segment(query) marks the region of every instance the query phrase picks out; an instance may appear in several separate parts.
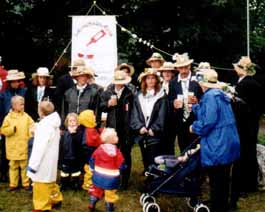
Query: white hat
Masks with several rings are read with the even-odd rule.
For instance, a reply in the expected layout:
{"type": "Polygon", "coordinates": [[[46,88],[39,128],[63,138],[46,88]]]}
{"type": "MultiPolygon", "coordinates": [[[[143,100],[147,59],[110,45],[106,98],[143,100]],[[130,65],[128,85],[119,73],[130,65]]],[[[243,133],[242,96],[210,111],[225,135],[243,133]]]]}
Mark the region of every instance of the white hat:
{"type": "Polygon", "coordinates": [[[50,77],[49,71],[48,68],[44,67],[39,67],[36,72],[36,76],[39,76],[50,77]]]}

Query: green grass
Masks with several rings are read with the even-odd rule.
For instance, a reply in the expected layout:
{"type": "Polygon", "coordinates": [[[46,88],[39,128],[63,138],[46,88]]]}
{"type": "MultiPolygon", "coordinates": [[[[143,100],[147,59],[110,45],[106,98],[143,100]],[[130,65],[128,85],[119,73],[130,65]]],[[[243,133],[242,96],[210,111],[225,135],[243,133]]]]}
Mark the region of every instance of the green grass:
{"type": "MultiPolygon", "coordinates": [[[[140,175],[143,169],[140,154],[139,147],[135,146],[132,151],[133,161],[133,166],[132,173],[130,181],[130,185],[127,191],[119,191],[120,199],[116,205],[116,212],[141,212],[142,208],[139,203],[140,191],[143,185],[143,181],[144,177],[140,175]]],[[[32,208],[32,198],[30,193],[24,191],[20,191],[12,193],[6,191],[8,184],[0,183],[0,212],[29,212],[32,208]]],[[[88,211],[87,207],[88,203],[88,194],[84,191],[80,191],[76,192],[72,191],[63,192],[64,200],[61,209],[53,210],[55,212],[84,212],[88,211]]],[[[180,197],[161,194],[158,194],[156,198],[161,208],[161,212],[186,212],[190,211],[186,205],[185,198],[180,198],[180,197]]],[[[239,204],[240,212],[265,212],[264,196],[265,192],[258,192],[250,195],[246,198],[240,200],[239,204]]],[[[208,187],[206,183],[203,187],[203,200],[208,199],[208,187]]],[[[100,201],[97,205],[97,211],[104,211],[104,201],[100,201]]]]}

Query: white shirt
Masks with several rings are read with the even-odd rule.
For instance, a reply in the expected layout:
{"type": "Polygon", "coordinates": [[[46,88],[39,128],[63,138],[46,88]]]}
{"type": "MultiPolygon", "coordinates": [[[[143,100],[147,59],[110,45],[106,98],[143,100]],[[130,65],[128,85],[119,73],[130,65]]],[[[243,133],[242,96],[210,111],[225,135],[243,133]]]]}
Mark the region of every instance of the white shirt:
{"type": "Polygon", "coordinates": [[[153,89],[151,90],[147,90],[145,97],[141,92],[138,97],[139,99],[140,104],[145,120],[146,127],[148,127],[150,119],[154,106],[154,105],[158,99],[162,97],[164,94],[164,92],[162,88],[158,93],[155,94],[155,90],[153,89]]]}
{"type": "Polygon", "coordinates": [[[37,101],[40,102],[42,101],[44,95],[45,87],[46,86],[38,86],[37,89],[37,101]]]}
{"type": "Polygon", "coordinates": [[[115,89],[114,88],[116,95],[117,93],[118,100],[120,98],[124,89],[124,87],[119,90],[116,89],[116,86],[115,89]]]}
{"type": "Polygon", "coordinates": [[[191,72],[189,72],[189,75],[185,78],[181,78],[180,73],[178,76],[178,82],[182,81],[181,82],[182,90],[184,99],[187,99],[189,90],[189,84],[191,77],[191,72]]]}

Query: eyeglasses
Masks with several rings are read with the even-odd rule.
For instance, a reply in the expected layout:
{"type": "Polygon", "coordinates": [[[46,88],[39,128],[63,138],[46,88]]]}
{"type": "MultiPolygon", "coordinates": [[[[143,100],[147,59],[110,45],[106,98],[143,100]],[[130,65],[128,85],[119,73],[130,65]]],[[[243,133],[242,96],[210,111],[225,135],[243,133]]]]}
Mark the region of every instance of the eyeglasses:
{"type": "Polygon", "coordinates": [[[201,72],[197,72],[196,74],[196,78],[197,82],[204,82],[205,80],[204,76],[201,72]]]}

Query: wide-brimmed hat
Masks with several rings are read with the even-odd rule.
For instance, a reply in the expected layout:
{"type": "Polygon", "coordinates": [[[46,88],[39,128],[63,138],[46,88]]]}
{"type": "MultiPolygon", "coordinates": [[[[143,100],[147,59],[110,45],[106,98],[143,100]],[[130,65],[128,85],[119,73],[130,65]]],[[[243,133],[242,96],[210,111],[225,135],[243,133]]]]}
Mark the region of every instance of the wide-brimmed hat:
{"type": "Polygon", "coordinates": [[[145,68],[144,71],[145,72],[143,72],[139,75],[138,80],[139,82],[143,82],[142,81],[146,76],[150,75],[154,75],[158,80],[159,81],[160,81],[160,77],[159,77],[157,69],[153,68],[145,68]]]}
{"type": "Polygon", "coordinates": [[[218,73],[213,69],[204,69],[204,71],[198,72],[196,73],[198,82],[201,85],[208,88],[215,88],[222,89],[224,87],[224,83],[218,81],[218,73]]]}
{"type": "Polygon", "coordinates": [[[158,69],[156,70],[160,72],[167,71],[177,71],[176,66],[171,62],[164,62],[162,66],[158,69]]]}
{"type": "Polygon", "coordinates": [[[14,69],[13,70],[9,70],[6,77],[5,81],[9,81],[20,80],[25,79],[25,76],[24,72],[19,72],[18,70],[14,69]]]}
{"type": "Polygon", "coordinates": [[[90,77],[94,77],[95,75],[93,70],[89,67],[85,67],[79,66],[80,67],[76,67],[78,68],[73,70],[70,72],[70,75],[73,77],[77,77],[83,75],[89,75],[90,77]]]}
{"type": "Polygon", "coordinates": [[[211,69],[211,66],[209,62],[200,62],[198,66],[199,67],[197,67],[193,70],[197,72],[198,71],[202,71],[206,70],[211,69]]]}
{"type": "Polygon", "coordinates": [[[236,67],[237,67],[247,72],[248,75],[254,75],[256,73],[255,68],[256,65],[253,63],[252,63],[251,59],[247,56],[242,56],[238,62],[237,63],[233,63],[233,66],[236,67]]]}
{"type": "Polygon", "coordinates": [[[84,67],[86,66],[86,65],[85,61],[82,59],[78,59],[74,60],[72,65],[68,67],[74,68],[81,67],[79,66],[84,67]]]}
{"type": "Polygon", "coordinates": [[[146,60],[146,64],[150,66],[150,62],[153,61],[160,61],[161,63],[165,63],[163,62],[165,61],[163,57],[160,53],[156,52],[154,52],[150,58],[146,60]]]}
{"type": "Polygon", "coordinates": [[[48,68],[44,67],[39,67],[36,72],[36,76],[39,76],[50,77],[49,71],[48,68]]]}
{"type": "Polygon", "coordinates": [[[120,70],[118,70],[114,72],[114,76],[112,80],[112,83],[115,84],[127,84],[131,81],[131,77],[127,75],[124,71],[120,70]]]}
{"type": "Polygon", "coordinates": [[[135,71],[133,66],[126,63],[121,63],[120,66],[119,64],[115,70],[116,71],[126,69],[130,70],[129,71],[129,75],[132,76],[133,75],[135,71]]]}
{"type": "Polygon", "coordinates": [[[178,67],[182,67],[187,66],[193,63],[194,60],[189,58],[189,57],[188,53],[185,53],[181,54],[175,53],[172,58],[172,59],[176,61],[175,65],[178,69],[178,67]]]}

